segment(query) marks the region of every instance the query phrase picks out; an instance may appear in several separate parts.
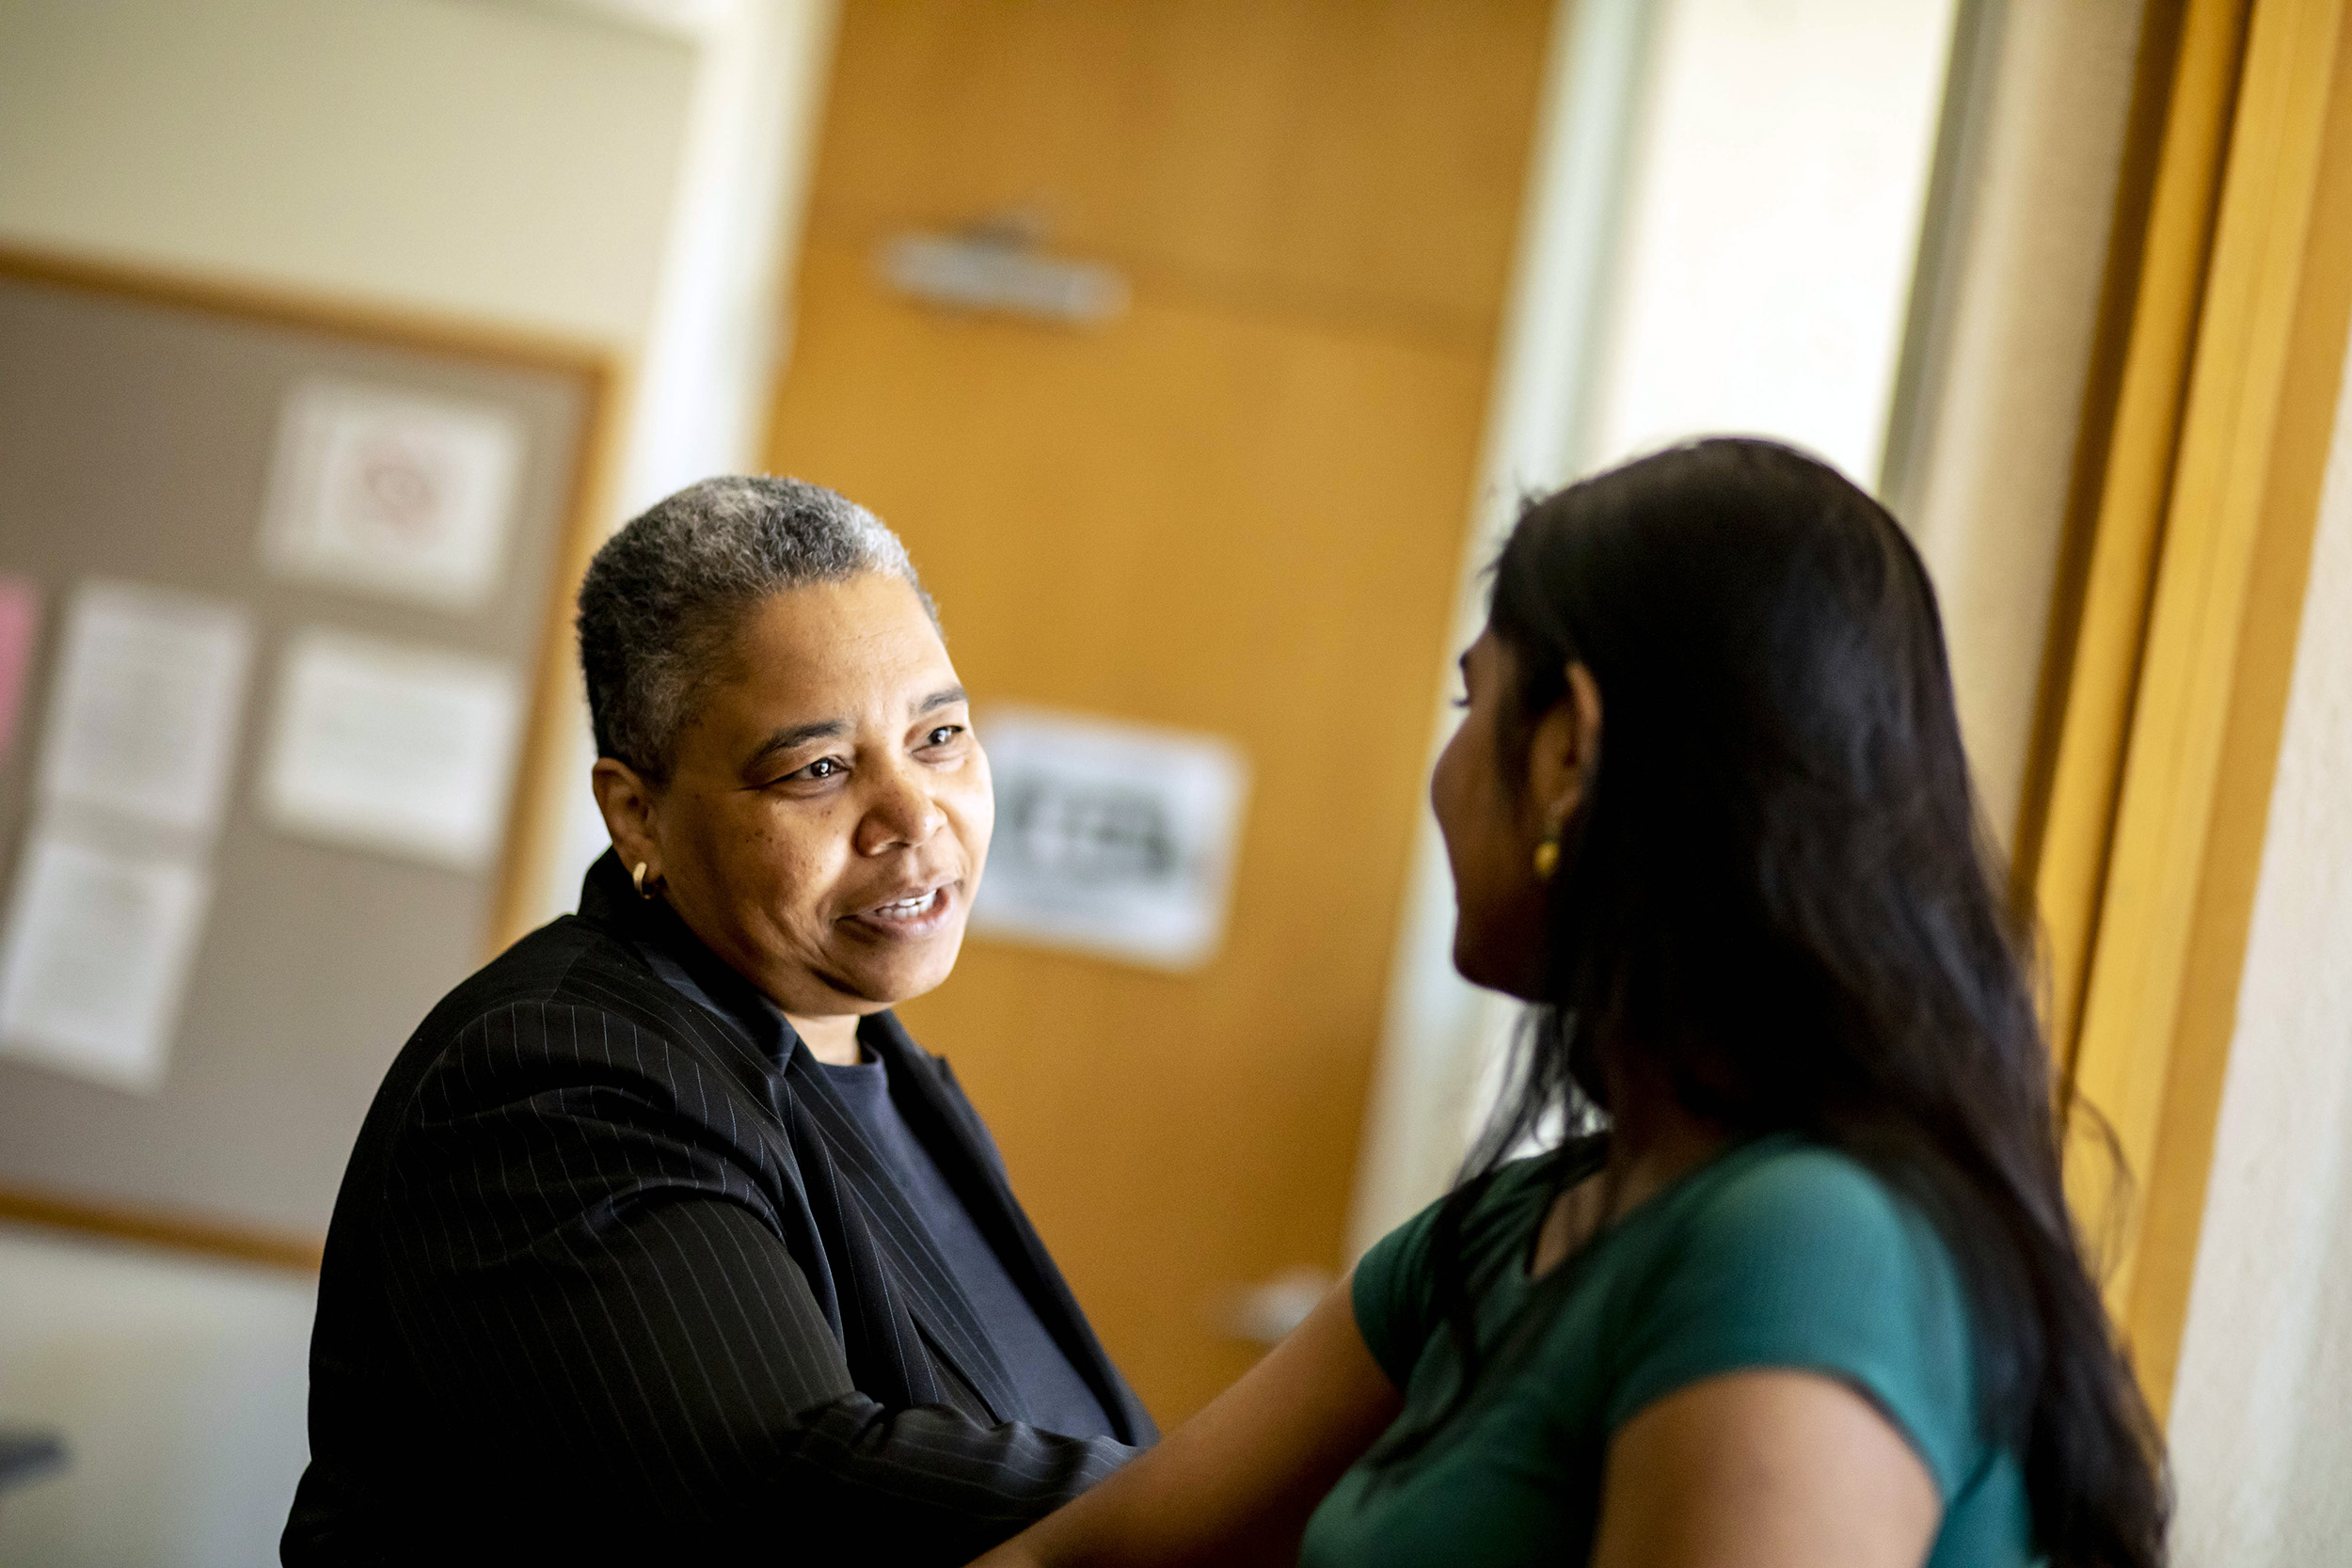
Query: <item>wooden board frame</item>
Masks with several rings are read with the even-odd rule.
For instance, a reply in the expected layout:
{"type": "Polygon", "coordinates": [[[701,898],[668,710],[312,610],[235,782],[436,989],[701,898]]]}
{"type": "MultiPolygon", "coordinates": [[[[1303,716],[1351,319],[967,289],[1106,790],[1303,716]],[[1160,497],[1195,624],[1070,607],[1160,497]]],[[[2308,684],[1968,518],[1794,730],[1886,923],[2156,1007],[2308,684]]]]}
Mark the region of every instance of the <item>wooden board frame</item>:
{"type": "MultiPolygon", "coordinates": [[[[493,888],[485,958],[530,928],[558,838],[559,771],[571,756],[580,702],[571,625],[573,598],[588,560],[602,539],[615,478],[627,379],[625,357],[608,346],[507,325],[361,301],[297,288],[0,244],[0,277],[105,296],[330,334],[369,343],[574,377],[583,388],[584,426],[566,485],[548,596],[536,640],[530,708],[493,888]]],[[[252,1227],[159,1208],[95,1203],[56,1193],[0,1187],[0,1222],[65,1229],[240,1261],[314,1272],[322,1256],[322,1238],[252,1227]]]]}
{"type": "Polygon", "coordinates": [[[2154,145],[2137,213],[2128,170],[2108,303],[2128,325],[2113,335],[2105,406],[2095,375],[2076,479],[2082,513],[2059,601],[2042,716],[2043,748],[2015,871],[2046,925],[2051,1030],[2069,1113],[2069,1197],[2107,1264],[2106,1297],[2158,1419],[2168,1410],[2193,1273],[2212,1148],[2352,303],[2352,14],[2341,0],[2191,0],[2151,7],[2146,57],[2164,76],[2161,112],[2135,117],[2154,145]]]}

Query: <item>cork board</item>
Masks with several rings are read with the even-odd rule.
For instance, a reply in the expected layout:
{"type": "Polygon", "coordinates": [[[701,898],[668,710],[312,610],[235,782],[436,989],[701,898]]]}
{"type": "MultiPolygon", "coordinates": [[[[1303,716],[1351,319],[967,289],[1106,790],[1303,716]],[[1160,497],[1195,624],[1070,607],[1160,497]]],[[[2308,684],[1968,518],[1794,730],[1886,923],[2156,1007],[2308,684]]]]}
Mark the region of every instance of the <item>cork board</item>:
{"type": "Polygon", "coordinates": [[[614,376],[600,351],[314,302],[0,251],[0,575],[29,588],[38,613],[13,739],[0,762],[0,886],[13,887],[36,822],[56,815],[39,774],[64,634],[75,595],[96,581],[196,595],[238,610],[251,628],[251,651],[222,811],[203,850],[211,885],[159,1077],[148,1090],[130,1089],[0,1056],[0,1216],[72,1225],[296,1264],[315,1258],[349,1148],[385,1067],[434,1002],[506,939],[546,828],[530,810],[576,704],[563,607],[593,535],[588,525],[614,376]],[[511,672],[519,705],[516,762],[492,849],[463,866],[291,832],[264,808],[262,776],[277,689],[293,647],[322,630],[511,672]],[[494,412],[516,433],[501,562],[468,604],[438,603],[271,569],[263,525],[290,398],[321,381],[494,412]]]}

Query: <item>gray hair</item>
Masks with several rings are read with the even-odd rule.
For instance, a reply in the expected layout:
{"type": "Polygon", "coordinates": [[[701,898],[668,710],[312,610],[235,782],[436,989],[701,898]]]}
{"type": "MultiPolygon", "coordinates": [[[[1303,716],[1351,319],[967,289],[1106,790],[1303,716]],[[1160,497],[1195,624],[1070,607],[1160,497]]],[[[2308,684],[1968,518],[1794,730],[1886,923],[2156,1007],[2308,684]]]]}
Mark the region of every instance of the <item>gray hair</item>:
{"type": "Polygon", "coordinates": [[[898,577],[913,586],[935,623],[936,615],[900,540],[871,513],[830,489],[787,477],[721,477],[702,481],[663,499],[623,527],[596,553],[580,589],[575,627],[598,754],[619,759],[656,784],[667,782],[676,742],[744,613],[760,600],[781,592],[877,573],[898,577]]]}

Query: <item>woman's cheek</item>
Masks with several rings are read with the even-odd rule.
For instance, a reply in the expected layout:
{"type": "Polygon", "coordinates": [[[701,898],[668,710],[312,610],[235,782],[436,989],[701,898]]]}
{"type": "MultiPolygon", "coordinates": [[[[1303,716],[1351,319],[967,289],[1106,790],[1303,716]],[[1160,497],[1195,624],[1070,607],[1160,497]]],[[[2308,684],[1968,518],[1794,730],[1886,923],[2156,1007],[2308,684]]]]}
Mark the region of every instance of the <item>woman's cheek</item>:
{"type": "Polygon", "coordinates": [[[984,863],[992,842],[994,818],[994,803],[990,778],[983,763],[976,785],[965,794],[960,820],[962,843],[970,863],[970,874],[977,875],[984,863]]]}

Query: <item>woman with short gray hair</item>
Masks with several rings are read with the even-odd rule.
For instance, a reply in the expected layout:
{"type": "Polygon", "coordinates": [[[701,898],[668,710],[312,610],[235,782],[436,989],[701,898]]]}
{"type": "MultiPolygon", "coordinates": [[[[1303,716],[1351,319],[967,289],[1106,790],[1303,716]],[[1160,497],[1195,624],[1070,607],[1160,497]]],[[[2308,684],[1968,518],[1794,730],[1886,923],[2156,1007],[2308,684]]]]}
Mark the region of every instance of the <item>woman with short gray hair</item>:
{"type": "Polygon", "coordinates": [[[913,1043],[888,1009],[947,978],[985,862],[993,815],[988,769],[931,606],[899,541],[871,514],[834,492],[791,479],[727,478],[690,486],[629,523],[598,552],[579,593],[579,645],[598,754],[591,779],[614,847],[589,871],[580,911],[533,932],[457,989],[429,1016],[392,1067],[356,1147],[329,1234],[312,1354],[311,1456],[283,1543],[289,1564],[468,1558],[699,1560],[719,1550],[960,1563],[1080,1493],[1156,1435],[1014,1199],[993,1144],[945,1063],[913,1043]]]}

